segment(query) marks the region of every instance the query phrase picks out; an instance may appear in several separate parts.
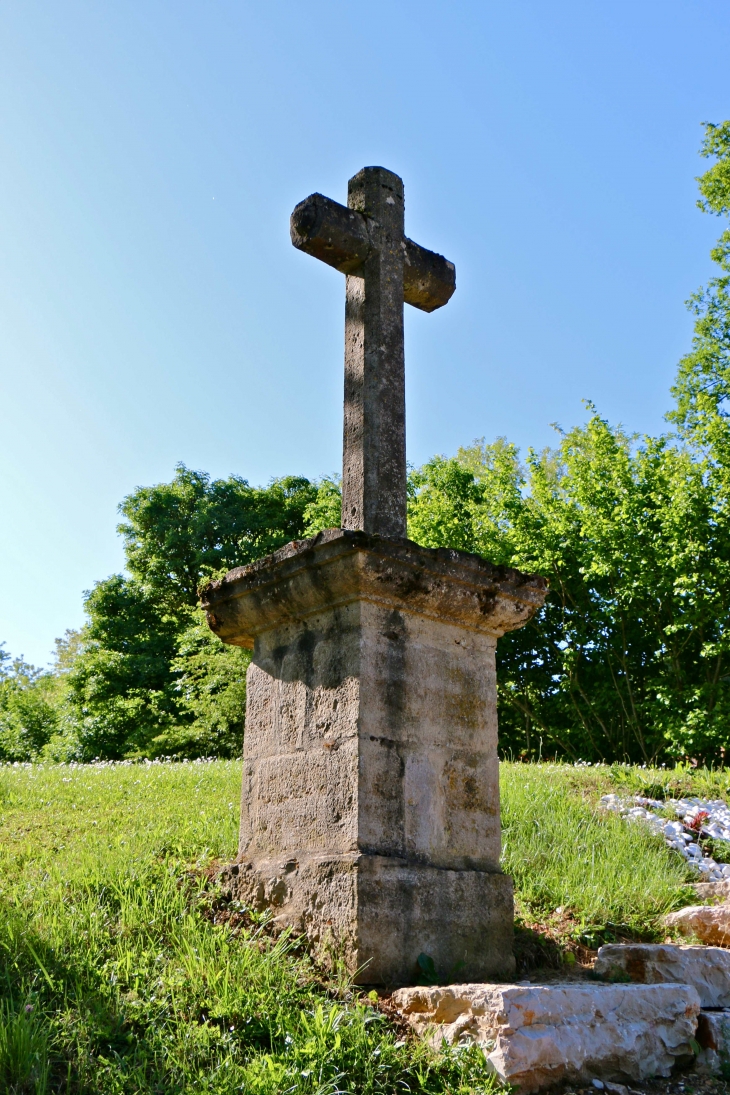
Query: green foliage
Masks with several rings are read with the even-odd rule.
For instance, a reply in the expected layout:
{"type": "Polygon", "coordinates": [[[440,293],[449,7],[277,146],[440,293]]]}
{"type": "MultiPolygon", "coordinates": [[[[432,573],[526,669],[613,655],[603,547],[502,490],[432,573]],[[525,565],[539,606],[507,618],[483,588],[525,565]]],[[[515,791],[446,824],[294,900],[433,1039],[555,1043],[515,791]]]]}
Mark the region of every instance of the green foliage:
{"type": "Polygon", "coordinates": [[[206,755],[233,756],[241,750],[245,706],[245,672],[250,655],[225,645],[212,635],[196,609],[199,585],[207,578],[249,562],[302,535],[307,508],[317,502],[318,492],[306,479],[291,477],[273,481],[267,488],[252,488],[240,476],[218,481],[179,465],[172,482],[134,491],[119,507],[126,520],[120,525],[130,577],[116,575],[98,583],[85,599],[88,623],[69,649],[64,646],[67,711],[63,734],[48,746],[53,756],[83,759],[171,755],[186,757],[206,755]]]}
{"type": "Polygon", "coordinates": [[[110,1095],[179,1095],[196,1090],[213,1095],[291,1095],[420,1093],[426,1095],[484,1095],[498,1086],[478,1048],[438,1053],[419,1041],[403,1038],[382,1013],[339,976],[327,981],[291,937],[274,935],[262,917],[238,911],[234,922],[216,923],[216,892],[207,879],[215,859],[231,859],[237,844],[240,763],[219,763],[139,764],[41,767],[0,771],[6,800],[0,799],[0,950],[0,991],[11,1023],[27,1023],[14,1034],[13,1077],[21,1077],[21,1062],[49,1063],[49,1090],[110,1095]]]}
{"type": "Polygon", "coordinates": [[[475,553],[479,547],[479,523],[476,516],[483,492],[471,471],[461,466],[457,460],[436,456],[422,468],[411,472],[409,479],[408,536],[427,547],[446,546],[475,553]]]}
{"type": "Polygon", "coordinates": [[[303,536],[308,537],[326,529],[341,527],[341,490],[339,478],[325,477],[317,485],[316,497],[306,507],[304,511],[304,523],[303,536]]]}
{"type": "Polygon", "coordinates": [[[544,608],[528,626],[499,640],[500,746],[519,755],[555,754],[584,759],[648,759],[659,756],[719,756],[726,740],[730,698],[726,679],[730,601],[730,530],[720,514],[706,460],[664,438],[647,439],[640,445],[593,412],[587,425],[562,436],[557,449],[529,455],[525,470],[520,466],[516,451],[501,440],[491,446],[480,442],[451,460],[435,459],[413,476],[409,513],[409,534],[429,546],[464,547],[499,563],[546,575],[551,590],[544,608]]]}
{"type": "Polygon", "coordinates": [[[212,481],[206,473],[194,472],[179,464],[172,482],[147,488],[139,488],[121,503],[120,511],[126,519],[118,528],[124,538],[127,566],[132,576],[175,610],[197,604],[198,589],[203,579],[213,577],[265,555],[303,534],[305,509],[317,499],[317,489],[305,478],[291,477],[275,480],[266,488],[253,488],[243,479],[237,476],[212,481]]]}
{"type": "Polygon", "coordinates": [[[178,703],[171,663],[177,654],[178,640],[183,626],[182,613],[172,614],[164,603],[138,581],[117,575],[97,584],[87,596],[85,605],[88,616],[81,647],[68,674],[69,701],[75,712],[79,759],[105,758],[116,759],[130,755],[145,755],[154,750],[153,742],[174,726],[178,718],[178,703]]]}
{"type": "Polygon", "coordinates": [[[716,158],[716,163],[698,179],[702,196],[697,205],[704,211],[718,215],[730,215],[730,120],[718,125],[705,122],[705,138],[699,153],[706,158],[716,158]]]}
{"type": "Polygon", "coordinates": [[[50,673],[45,673],[28,664],[21,658],[13,660],[0,643],[0,761],[27,761],[37,757],[57,730],[59,718],[56,703],[56,681],[50,673]]]}
{"type": "MultiPolygon", "coordinates": [[[[562,435],[557,449],[529,453],[524,470],[515,449],[503,440],[460,450],[455,459],[435,458],[410,477],[409,535],[427,546],[450,546],[475,551],[493,561],[546,575],[551,589],[545,607],[527,627],[504,637],[497,646],[502,749],[528,757],[546,753],[589,759],[724,758],[730,712],[730,439],[730,228],[723,233],[711,255],[722,271],[691,302],[698,316],[693,351],[680,362],[671,419],[680,426],[681,437],[629,438],[620,427],[612,427],[593,410],[587,424],[562,435]]],[[[721,216],[730,214],[730,122],[706,126],[702,154],[717,161],[699,180],[703,209],[721,216]]]]}
{"type": "MultiPolygon", "coordinates": [[[[728,424],[728,398],[730,394],[730,227],[721,234],[711,256],[722,272],[690,298],[689,306],[697,317],[692,351],[681,360],[675,385],[672,391],[676,400],[676,408],[668,417],[682,428],[683,433],[707,447],[716,461],[725,469],[730,468],[730,428],[728,424]]],[[[706,124],[701,156],[717,160],[698,180],[702,197],[698,204],[704,211],[720,216],[730,216],[730,120],[718,125],[706,124]]]]}
{"type": "Polygon", "coordinates": [[[177,655],[171,663],[181,714],[189,716],[189,722],[180,717],[176,726],[155,741],[155,755],[232,757],[242,754],[246,687],[246,671],[251,659],[251,651],[224,644],[212,633],[200,611],[196,610],[191,624],[178,640],[177,655]]]}
{"type": "MultiPolygon", "coordinates": [[[[89,620],[67,674],[68,704],[75,714],[75,741],[65,754],[84,761],[97,758],[118,759],[129,756],[234,756],[241,751],[245,708],[245,675],[250,653],[221,643],[211,632],[199,610],[185,608],[173,614],[139,582],[116,575],[95,587],[85,602],[89,620]]],[[[55,755],[63,755],[63,749],[57,748],[55,755]]]]}

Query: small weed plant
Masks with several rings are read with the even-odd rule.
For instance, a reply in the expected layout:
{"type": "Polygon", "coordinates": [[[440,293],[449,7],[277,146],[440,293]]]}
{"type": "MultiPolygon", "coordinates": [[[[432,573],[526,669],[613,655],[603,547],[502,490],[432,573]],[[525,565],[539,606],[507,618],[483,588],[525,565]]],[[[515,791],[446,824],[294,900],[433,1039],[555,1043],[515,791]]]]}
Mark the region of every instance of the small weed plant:
{"type": "Polygon", "coordinates": [[[0,1089],[10,1095],[24,1095],[28,1093],[43,1095],[48,1091],[49,1068],[48,1031],[44,1024],[34,1015],[34,1006],[29,1003],[15,1005],[11,997],[0,1001],[0,1089]]]}

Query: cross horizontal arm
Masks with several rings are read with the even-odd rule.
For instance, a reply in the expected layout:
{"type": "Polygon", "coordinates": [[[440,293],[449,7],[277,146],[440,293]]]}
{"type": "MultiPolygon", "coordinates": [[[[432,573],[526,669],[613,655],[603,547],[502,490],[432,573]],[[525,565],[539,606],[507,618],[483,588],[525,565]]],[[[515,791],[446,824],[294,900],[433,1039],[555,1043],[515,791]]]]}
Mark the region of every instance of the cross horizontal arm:
{"type": "Polygon", "coordinates": [[[404,277],[404,302],[427,312],[431,312],[444,305],[449,301],[456,288],[455,265],[441,255],[425,248],[405,237],[404,277]]]}
{"type": "MultiPolygon", "coordinates": [[[[353,274],[376,249],[368,228],[368,217],[319,194],[313,194],[295,207],[290,220],[291,239],[294,246],[346,274],[353,274]]],[[[455,291],[455,266],[441,255],[427,250],[404,236],[403,242],[404,250],[403,296],[405,302],[429,313],[446,304],[455,291]]]]}
{"type": "Polygon", "coordinates": [[[345,274],[352,273],[367,259],[373,249],[368,232],[366,218],[360,213],[336,202],[316,192],[297,205],[290,218],[291,241],[295,247],[317,258],[345,274]]]}

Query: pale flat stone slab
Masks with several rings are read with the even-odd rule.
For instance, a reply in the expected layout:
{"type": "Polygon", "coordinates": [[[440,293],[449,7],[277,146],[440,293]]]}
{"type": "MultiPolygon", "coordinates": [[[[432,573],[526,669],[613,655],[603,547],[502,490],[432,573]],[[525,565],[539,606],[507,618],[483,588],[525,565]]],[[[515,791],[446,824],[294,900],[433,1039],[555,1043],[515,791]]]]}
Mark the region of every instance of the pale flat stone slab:
{"type": "Polygon", "coordinates": [[[570,983],[543,985],[472,984],[398,989],[393,995],[394,1005],[417,1032],[429,1038],[434,1045],[472,1041],[481,1045],[499,1078],[529,1092],[563,1081],[586,1082],[593,1078],[640,1081],[653,1076],[667,1076],[677,1059],[690,1057],[700,1007],[698,994],[692,986],[677,984],[594,984],[570,983]]]}
{"type": "Polygon", "coordinates": [[[667,915],[664,919],[664,923],[667,927],[678,931],[685,936],[694,936],[703,943],[718,946],[730,947],[730,905],[714,906],[690,906],[667,915]]]}
{"type": "Polygon", "coordinates": [[[730,881],[721,882],[697,883],[693,884],[693,888],[699,899],[705,903],[712,904],[717,904],[730,901],[730,881]]]}
{"type": "Polygon", "coordinates": [[[608,944],[599,949],[594,969],[595,974],[611,981],[629,978],[633,982],[648,984],[679,983],[691,985],[697,990],[702,1008],[730,1008],[730,951],[719,947],[665,944],[656,945],[642,944],[608,944]]]}
{"type": "Polygon", "coordinates": [[[698,1072],[720,1075],[725,1072],[730,1064],[730,1010],[724,1009],[713,1011],[701,1011],[699,1018],[696,1039],[701,1048],[700,1052],[697,1057],[695,1066],[698,1072]]]}

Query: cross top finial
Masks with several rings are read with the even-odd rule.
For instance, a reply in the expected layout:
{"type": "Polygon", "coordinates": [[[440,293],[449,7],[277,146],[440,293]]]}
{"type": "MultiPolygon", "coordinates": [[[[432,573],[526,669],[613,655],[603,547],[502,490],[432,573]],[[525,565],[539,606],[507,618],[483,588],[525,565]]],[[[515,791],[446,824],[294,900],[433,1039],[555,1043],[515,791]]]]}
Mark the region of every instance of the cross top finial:
{"type": "Polygon", "coordinates": [[[404,186],[399,176],[381,167],[365,167],[348,181],[348,207],[315,193],[295,207],[291,217],[292,244],[346,274],[345,381],[342,495],[342,527],[394,538],[406,536],[405,386],[403,328],[403,302],[429,312],[447,303],[455,289],[455,266],[443,257],[420,246],[404,236],[404,186]]]}

